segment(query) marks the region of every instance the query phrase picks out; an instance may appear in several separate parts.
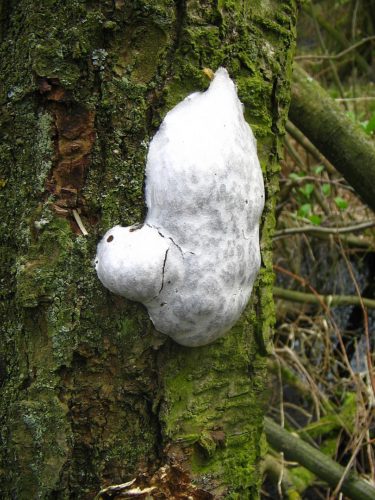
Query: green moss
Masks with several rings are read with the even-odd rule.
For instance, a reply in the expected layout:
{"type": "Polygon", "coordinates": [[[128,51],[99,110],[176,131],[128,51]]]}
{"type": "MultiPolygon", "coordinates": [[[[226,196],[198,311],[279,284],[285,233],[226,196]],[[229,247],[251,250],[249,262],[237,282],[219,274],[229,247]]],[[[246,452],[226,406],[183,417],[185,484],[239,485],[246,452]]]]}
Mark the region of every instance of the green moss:
{"type": "MultiPolygon", "coordinates": [[[[165,105],[163,110],[161,114],[163,116],[177,104],[187,96],[192,93],[200,89],[204,90],[207,85],[202,84],[201,80],[203,79],[198,69],[189,74],[189,78],[183,80],[178,76],[176,75],[168,86],[166,90],[164,95],[165,105]]],[[[159,117],[156,125],[160,123],[162,117],[159,117]]]]}
{"type": "MultiPolygon", "coordinates": [[[[313,438],[321,438],[329,436],[329,434],[338,429],[345,428],[349,433],[353,432],[353,428],[355,421],[355,417],[357,409],[357,396],[353,393],[347,393],[344,402],[342,403],[339,413],[334,406],[327,408],[328,412],[317,421],[308,425],[303,428],[303,432],[306,433],[313,438]]],[[[330,448],[329,444],[327,448],[330,448]]]]}
{"type": "Polygon", "coordinates": [[[245,117],[252,127],[257,138],[270,136],[272,124],[272,115],[270,112],[270,100],[272,93],[272,84],[266,81],[258,74],[252,78],[246,77],[242,77],[237,80],[238,90],[241,101],[247,106],[245,113],[245,117]]]}
{"type": "Polygon", "coordinates": [[[31,245],[28,255],[19,258],[17,264],[17,289],[16,300],[23,307],[35,307],[41,302],[49,302],[53,300],[56,291],[55,274],[55,270],[59,263],[65,263],[66,256],[72,248],[72,244],[70,236],[71,230],[68,222],[63,219],[53,219],[49,221],[43,218],[35,223],[40,228],[35,231],[34,241],[31,245]]]}
{"type": "Polygon", "coordinates": [[[64,59],[64,55],[62,49],[62,45],[58,40],[54,39],[47,45],[43,45],[39,44],[35,45],[34,50],[32,54],[32,58],[34,61],[32,69],[37,75],[46,76],[50,78],[59,78],[62,84],[67,87],[73,87],[80,77],[80,72],[79,67],[71,63],[67,63],[64,59]]]}
{"type": "Polygon", "coordinates": [[[161,56],[167,45],[168,37],[167,33],[154,24],[146,24],[145,26],[131,27],[129,32],[117,49],[120,54],[114,68],[115,73],[120,76],[127,74],[137,83],[147,84],[154,76],[158,65],[160,64],[161,56]]]}
{"type": "Polygon", "coordinates": [[[302,493],[310,485],[316,480],[315,476],[311,472],[306,469],[302,467],[296,467],[289,469],[289,474],[292,481],[298,491],[302,493]]]}
{"type": "Polygon", "coordinates": [[[169,439],[184,443],[184,446],[191,446],[192,440],[196,441],[193,447],[193,472],[198,479],[201,474],[211,473],[214,478],[223,478],[224,483],[228,481],[236,490],[244,492],[256,485],[257,481],[249,472],[254,472],[255,458],[259,451],[256,444],[260,433],[253,433],[253,426],[261,421],[261,410],[254,400],[262,390],[263,383],[265,360],[260,357],[256,363],[254,359],[255,352],[254,345],[245,340],[249,334],[248,327],[238,325],[231,334],[212,345],[192,350],[175,347],[173,351],[173,362],[169,359],[164,379],[167,384],[164,391],[166,399],[173,407],[166,403],[163,414],[165,419],[165,432],[169,439]],[[218,446],[211,433],[218,427],[225,437],[225,442],[218,446]],[[256,371],[257,375],[252,379],[250,386],[247,370],[248,365],[251,360],[257,365],[256,371]]]}
{"type": "Polygon", "coordinates": [[[67,409],[54,397],[44,397],[39,394],[39,401],[31,400],[25,400],[14,404],[10,409],[13,422],[13,427],[10,442],[17,461],[18,475],[14,478],[15,482],[14,486],[15,490],[21,492],[17,497],[21,499],[34,498],[45,498],[48,493],[55,488],[59,481],[60,473],[69,453],[69,447],[70,431],[66,421],[67,409]]]}
{"type": "Polygon", "coordinates": [[[212,435],[207,432],[203,432],[199,437],[197,444],[199,448],[203,453],[205,457],[209,458],[213,457],[217,447],[212,435]]]}

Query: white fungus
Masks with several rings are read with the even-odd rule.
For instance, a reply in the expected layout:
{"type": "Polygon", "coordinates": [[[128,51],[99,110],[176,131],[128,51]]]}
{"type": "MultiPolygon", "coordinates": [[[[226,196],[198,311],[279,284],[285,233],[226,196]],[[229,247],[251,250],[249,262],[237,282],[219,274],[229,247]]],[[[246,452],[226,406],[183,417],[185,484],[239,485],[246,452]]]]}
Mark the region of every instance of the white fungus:
{"type": "Polygon", "coordinates": [[[157,330],[168,335],[181,345],[198,346],[210,343],[225,334],[239,318],[249,299],[253,284],[260,267],[259,221],[264,205],[264,185],[256,150],[256,142],[249,126],[244,119],[243,106],[238,98],[235,86],[224,68],[219,68],[207,92],[191,94],[168,113],[150,145],[146,169],[146,200],[148,211],[144,225],[128,227],[115,226],[105,234],[97,249],[96,268],[99,279],[111,292],[144,303],[157,330]]]}

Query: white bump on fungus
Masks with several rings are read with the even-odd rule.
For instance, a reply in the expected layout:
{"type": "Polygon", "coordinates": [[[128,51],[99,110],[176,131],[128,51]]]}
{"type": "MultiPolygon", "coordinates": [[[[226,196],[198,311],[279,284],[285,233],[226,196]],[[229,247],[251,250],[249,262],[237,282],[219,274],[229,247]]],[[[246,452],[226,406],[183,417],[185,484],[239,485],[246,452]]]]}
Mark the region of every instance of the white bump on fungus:
{"type": "Polygon", "coordinates": [[[146,169],[146,203],[149,211],[142,228],[116,226],[107,232],[98,246],[96,268],[100,281],[112,292],[144,303],[157,330],[168,335],[181,345],[196,346],[208,344],[225,334],[239,318],[249,299],[253,284],[260,267],[259,222],[264,204],[264,185],[256,150],[256,141],[250,128],[244,119],[242,104],[238,98],[235,86],[224,68],[219,68],[207,92],[191,94],[168,113],[150,144],[146,169]]]}

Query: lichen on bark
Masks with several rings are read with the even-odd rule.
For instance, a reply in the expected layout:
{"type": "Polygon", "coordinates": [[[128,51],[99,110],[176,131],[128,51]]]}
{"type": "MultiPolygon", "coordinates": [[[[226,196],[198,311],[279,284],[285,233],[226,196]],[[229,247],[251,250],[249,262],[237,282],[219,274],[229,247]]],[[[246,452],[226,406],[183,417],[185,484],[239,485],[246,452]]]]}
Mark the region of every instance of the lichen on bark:
{"type": "Polygon", "coordinates": [[[1,2],[0,17],[0,129],[4,138],[0,147],[1,275],[0,409],[2,425],[0,437],[0,488],[5,498],[91,498],[104,485],[128,480],[142,471],[153,471],[167,462],[178,462],[202,488],[227,498],[256,498],[259,492],[265,360],[273,318],[271,241],[278,170],[279,142],[287,113],[296,10],[295,0],[244,2],[232,0],[210,1],[150,0],[93,2],[49,0],[36,4],[30,0],[1,2]],[[144,214],[143,187],[146,146],[166,113],[188,93],[206,88],[209,82],[201,69],[214,69],[224,65],[238,84],[239,95],[246,108],[246,117],[255,132],[266,185],[267,201],[263,217],[262,246],[263,265],[250,306],[231,333],[211,346],[194,349],[183,348],[155,333],[143,307],[107,293],[96,279],[92,263],[98,239],[109,226],[140,222],[144,214]],[[82,236],[72,212],[78,212],[90,235],[82,236]]]}

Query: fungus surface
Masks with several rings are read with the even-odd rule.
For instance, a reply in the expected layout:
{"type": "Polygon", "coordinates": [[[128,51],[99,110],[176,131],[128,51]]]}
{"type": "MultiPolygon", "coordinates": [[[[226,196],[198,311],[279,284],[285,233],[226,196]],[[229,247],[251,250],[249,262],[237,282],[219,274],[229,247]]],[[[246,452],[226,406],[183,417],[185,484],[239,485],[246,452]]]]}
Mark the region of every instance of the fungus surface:
{"type": "Polygon", "coordinates": [[[264,186],[253,134],[243,115],[243,106],[238,98],[235,85],[224,68],[219,68],[207,92],[191,94],[168,113],[150,144],[146,168],[146,201],[148,212],[143,225],[128,227],[117,226],[109,230],[97,247],[96,268],[99,279],[111,292],[144,303],[157,330],[168,335],[181,345],[198,346],[210,343],[225,334],[239,318],[249,299],[253,284],[260,267],[259,221],[264,205],[264,186]]]}

